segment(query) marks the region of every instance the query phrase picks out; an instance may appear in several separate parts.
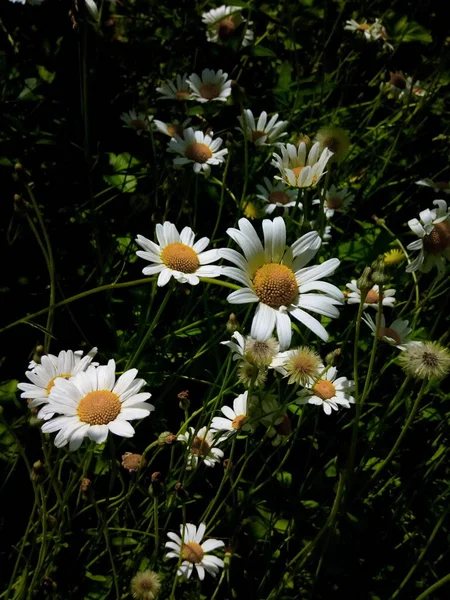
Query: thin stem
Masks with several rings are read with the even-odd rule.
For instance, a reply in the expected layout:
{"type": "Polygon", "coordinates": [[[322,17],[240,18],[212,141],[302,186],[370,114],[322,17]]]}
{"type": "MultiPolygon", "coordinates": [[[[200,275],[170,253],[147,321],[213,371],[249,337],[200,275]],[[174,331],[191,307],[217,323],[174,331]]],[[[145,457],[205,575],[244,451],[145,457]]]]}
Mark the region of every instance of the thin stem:
{"type": "Polygon", "coordinates": [[[245,111],[241,102],[242,127],[244,138],[244,182],[242,191],[240,204],[243,205],[245,200],[246,193],[248,182],[249,160],[248,150],[247,127],[247,120],[245,111]]]}
{"type": "Polygon", "coordinates": [[[450,583],[450,573],[440,579],[435,583],[428,588],[417,597],[416,600],[424,600],[427,598],[434,592],[447,583],[450,583]]]}

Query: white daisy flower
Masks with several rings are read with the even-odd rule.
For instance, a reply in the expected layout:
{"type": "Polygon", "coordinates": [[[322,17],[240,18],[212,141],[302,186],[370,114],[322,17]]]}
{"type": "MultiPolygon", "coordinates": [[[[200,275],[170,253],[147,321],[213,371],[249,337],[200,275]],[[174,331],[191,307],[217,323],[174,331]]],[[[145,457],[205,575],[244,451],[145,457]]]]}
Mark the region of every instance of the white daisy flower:
{"type": "Polygon", "coordinates": [[[146,417],[155,407],[145,402],[151,397],[151,393],[138,393],[146,383],[143,379],[136,379],[137,369],[132,369],[125,372],[116,380],[115,373],[115,362],[112,358],[106,366],[90,366],[86,371],[78,372],[69,380],[60,377],[56,379],[47,402],[37,416],[45,419],[51,414],[56,413],[60,415],[43,424],[42,431],[46,433],[59,432],[54,439],[55,446],[59,448],[68,444],[71,451],[78,449],[86,436],[99,444],[104,442],[110,432],[123,437],[133,437],[135,431],[128,421],[146,417]]]}
{"type": "MultiPolygon", "coordinates": [[[[394,346],[400,350],[405,350],[406,345],[410,343],[409,336],[412,330],[407,320],[398,319],[392,322],[392,323],[388,328],[386,325],[386,321],[384,315],[381,315],[381,325],[379,333],[379,338],[391,345],[394,346]]],[[[376,329],[376,323],[370,314],[364,312],[362,319],[370,328],[372,331],[372,335],[375,335],[376,329]]]]}
{"type": "Polygon", "coordinates": [[[245,339],[237,330],[232,336],[231,341],[225,341],[220,343],[229,347],[233,353],[233,360],[240,360],[244,359],[249,363],[260,367],[269,366],[279,351],[279,345],[275,338],[271,337],[264,341],[259,341],[248,335],[245,339]]]}
{"type": "Polygon", "coordinates": [[[211,165],[218,165],[224,162],[224,157],[228,152],[227,148],[219,150],[223,141],[221,137],[213,141],[212,135],[207,135],[200,131],[196,131],[192,128],[188,128],[184,132],[183,138],[176,134],[169,142],[168,147],[168,152],[176,153],[182,156],[174,159],[173,162],[176,166],[181,166],[189,163],[193,163],[193,169],[196,174],[203,170],[207,177],[211,170],[211,165]]]}
{"type": "Polygon", "coordinates": [[[393,49],[392,45],[387,42],[388,36],[385,28],[381,23],[380,19],[376,18],[374,23],[370,24],[366,21],[359,23],[353,19],[347,20],[344,29],[354,32],[362,33],[367,41],[376,41],[381,38],[385,44],[387,46],[391,49],[393,49]]]}
{"type": "Polygon", "coordinates": [[[242,430],[247,430],[251,429],[248,422],[247,405],[248,390],[239,395],[233,402],[233,408],[224,405],[221,409],[224,417],[214,417],[211,423],[210,430],[214,435],[218,432],[225,432],[225,435],[220,438],[220,441],[224,441],[230,436],[242,430]]]}
{"type": "MultiPolygon", "coordinates": [[[[40,364],[31,361],[29,365],[30,370],[24,373],[31,383],[19,383],[17,387],[22,391],[21,397],[33,400],[28,404],[29,408],[34,408],[43,404],[47,404],[49,395],[58,378],[69,379],[79,372],[84,371],[91,365],[93,359],[97,353],[97,348],[93,347],[83,358],[83,351],[62,351],[56,356],[52,354],[42,355],[40,364]]],[[[50,413],[45,417],[48,419],[52,417],[54,413],[50,413]]]]}
{"type": "Polygon", "coordinates": [[[253,142],[257,146],[263,146],[272,145],[287,134],[284,130],[289,125],[289,121],[278,121],[279,114],[273,115],[267,123],[267,113],[263,111],[256,122],[254,115],[250,109],[244,109],[245,119],[245,128],[244,125],[244,120],[242,116],[238,116],[240,127],[236,129],[245,135],[249,141],[253,142]]]}
{"type": "MultiPolygon", "coordinates": [[[[257,189],[260,193],[256,196],[267,204],[264,208],[265,214],[270,214],[278,207],[283,208],[285,214],[289,208],[293,207],[297,204],[298,192],[297,190],[287,187],[283,181],[280,181],[272,183],[268,178],[264,177],[264,182],[265,186],[258,184],[257,189]]],[[[299,202],[299,206],[300,210],[303,210],[303,206],[301,202],[299,202]]]]}
{"type": "MultiPolygon", "coordinates": [[[[358,288],[356,279],[352,279],[351,282],[346,284],[346,287],[351,291],[346,293],[348,302],[348,304],[360,304],[361,298],[361,292],[358,288]]],[[[364,304],[364,309],[370,306],[378,310],[379,300],[379,285],[374,285],[371,290],[367,293],[364,304]]],[[[395,297],[396,289],[383,289],[383,293],[382,306],[392,307],[396,301],[395,297]]]]}
{"type": "Polygon", "coordinates": [[[429,178],[425,178],[415,182],[418,185],[430,187],[437,193],[442,192],[450,195],[450,183],[445,181],[436,181],[436,182],[429,178]]]}
{"type": "Polygon", "coordinates": [[[226,101],[231,93],[231,87],[232,81],[227,79],[229,74],[223,72],[223,70],[214,71],[209,69],[203,69],[201,78],[195,73],[190,76],[187,81],[192,93],[192,97],[201,103],[204,103],[216,100],[217,101],[226,101]]]}
{"type": "MultiPolygon", "coordinates": [[[[212,9],[202,15],[202,20],[206,25],[207,29],[206,33],[207,39],[210,42],[221,44],[225,43],[234,36],[236,30],[241,24],[246,22],[241,13],[242,7],[223,5],[217,8],[212,9]]],[[[245,29],[244,38],[241,45],[244,47],[252,43],[254,38],[254,33],[250,28],[254,23],[250,21],[245,29]]]]}
{"type": "MultiPolygon", "coordinates": [[[[172,138],[175,135],[182,137],[184,133],[184,131],[190,123],[192,119],[188,118],[181,124],[177,119],[170,123],[165,123],[162,121],[155,119],[153,122],[156,127],[158,131],[172,138]]],[[[192,126],[192,129],[196,130],[198,126],[192,126]]]]}
{"type": "Polygon", "coordinates": [[[278,145],[281,152],[281,156],[276,153],[273,154],[274,159],[271,164],[280,171],[280,176],[275,177],[285,182],[292,187],[309,187],[318,183],[324,172],[326,165],[333,154],[328,148],[324,148],[320,153],[320,142],[314,143],[308,153],[306,144],[301,141],[297,148],[294,144],[278,145]]]}
{"type": "Polygon", "coordinates": [[[181,537],[172,532],[168,532],[168,537],[170,541],[166,542],[165,547],[172,550],[166,554],[166,558],[174,558],[178,559],[182,556],[182,561],[177,573],[179,575],[189,579],[195,567],[200,580],[204,579],[206,571],[215,578],[220,569],[224,567],[224,561],[213,555],[207,555],[212,551],[224,546],[224,542],[216,539],[208,539],[201,543],[205,533],[206,525],[202,522],[198,528],[194,524],[186,523],[186,526],[180,525],[180,531],[181,537]]]}
{"type": "Polygon", "coordinates": [[[137,113],[134,109],[126,113],[122,113],[120,119],[126,124],[122,126],[124,127],[134,129],[139,136],[144,132],[149,130],[149,123],[153,120],[153,116],[142,113],[137,113]]]}
{"type": "Polygon", "coordinates": [[[188,283],[192,285],[198,285],[200,277],[219,277],[222,272],[222,267],[210,265],[221,257],[216,249],[204,251],[210,241],[205,236],[194,243],[195,235],[190,227],[185,227],[179,234],[175,225],[167,221],[165,223],[156,225],[156,235],[159,245],[138,234],[135,242],[145,250],[135,252],[139,257],[152,263],[151,266],[145,267],[142,272],[148,276],[159,273],[157,286],[165,286],[172,276],[181,283],[188,283]]]}
{"type": "Polygon", "coordinates": [[[310,329],[324,341],[328,341],[328,334],[319,321],[305,311],[310,311],[332,318],[339,317],[339,312],[335,305],[342,305],[343,294],[336,286],[319,280],[333,274],[341,261],[335,258],[327,260],[321,264],[305,268],[306,264],[315,256],[322,243],[319,234],[314,231],[305,234],[286,250],[286,227],[282,217],[277,217],[272,221],[265,219],[262,224],[265,242],[263,246],[254,228],[247,219],[240,219],[238,223],[239,229],[231,228],[227,230],[228,235],[242,248],[244,256],[231,249],[220,249],[219,253],[221,257],[235,264],[237,267],[223,267],[223,273],[245,286],[229,295],[228,302],[237,304],[256,303],[257,305],[251,328],[251,336],[259,341],[266,341],[276,328],[281,349],[288,349],[292,337],[290,317],[293,317],[310,329]]]}
{"type": "Polygon", "coordinates": [[[418,255],[406,268],[406,272],[414,272],[418,270],[425,272],[429,272],[435,265],[442,276],[445,270],[446,259],[450,261],[450,210],[444,200],[436,200],[432,203],[437,207],[433,210],[427,209],[419,213],[419,220],[414,218],[408,221],[408,225],[413,232],[420,238],[409,244],[406,249],[420,252],[418,255]]]}
{"type": "Polygon", "coordinates": [[[188,431],[179,435],[177,439],[188,446],[187,470],[195,469],[201,461],[208,467],[214,467],[216,463],[220,462],[224,455],[223,451],[215,446],[219,441],[214,439],[213,432],[205,427],[203,427],[196,432],[193,427],[189,427],[188,431]]]}
{"type": "MultiPolygon", "coordinates": [[[[350,205],[353,201],[355,196],[348,193],[348,188],[343,188],[342,190],[338,191],[334,185],[331,185],[325,196],[324,209],[327,218],[331,218],[337,212],[344,212],[350,205]]],[[[312,202],[313,205],[320,205],[320,199],[314,199],[312,202]]]]}
{"type": "Polygon", "coordinates": [[[312,383],[305,383],[305,389],[300,391],[296,403],[299,404],[307,404],[322,405],[324,412],[329,415],[334,411],[338,410],[340,405],[350,409],[350,404],[354,404],[354,399],[350,394],[354,388],[354,383],[343,376],[336,379],[337,371],[336,367],[329,367],[321,376],[321,378],[312,383]]]}
{"type": "Polygon", "coordinates": [[[177,75],[175,82],[172,80],[168,80],[162,83],[161,86],[156,88],[156,91],[162,95],[161,100],[177,100],[181,101],[186,100],[192,100],[192,95],[187,80],[187,72],[183,76],[177,75]]]}

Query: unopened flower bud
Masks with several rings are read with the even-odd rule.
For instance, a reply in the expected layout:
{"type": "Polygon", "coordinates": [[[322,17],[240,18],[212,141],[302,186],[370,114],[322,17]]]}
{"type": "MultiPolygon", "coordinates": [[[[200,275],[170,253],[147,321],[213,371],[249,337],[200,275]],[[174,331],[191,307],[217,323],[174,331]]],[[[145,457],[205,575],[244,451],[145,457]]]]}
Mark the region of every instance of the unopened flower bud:
{"type": "Polygon", "coordinates": [[[170,445],[176,442],[177,438],[173,433],[166,431],[165,431],[158,436],[158,441],[160,445],[170,445]]]}
{"type": "Polygon", "coordinates": [[[363,272],[359,279],[358,279],[356,283],[357,287],[361,292],[361,296],[366,296],[368,292],[373,288],[373,282],[371,278],[372,271],[370,267],[366,267],[363,272]]]}
{"type": "Polygon", "coordinates": [[[14,210],[19,213],[24,215],[27,211],[28,206],[26,202],[20,195],[16,194],[14,196],[14,210]]]}
{"type": "Polygon", "coordinates": [[[44,346],[42,345],[37,345],[34,351],[32,359],[35,362],[39,364],[41,363],[41,357],[43,356],[44,352],[44,346]]]}
{"type": "Polygon", "coordinates": [[[390,276],[386,272],[386,267],[384,259],[384,256],[379,256],[372,264],[372,273],[371,277],[373,282],[376,284],[384,286],[388,284],[390,280],[390,276]]]}
{"type": "Polygon", "coordinates": [[[179,405],[182,410],[188,410],[190,405],[189,396],[189,392],[190,391],[186,390],[181,392],[176,396],[180,399],[179,405]]]}
{"type": "Polygon", "coordinates": [[[148,489],[149,495],[154,498],[161,496],[164,492],[163,480],[161,472],[154,472],[151,476],[151,483],[148,489]]]}
{"type": "Polygon", "coordinates": [[[42,483],[42,482],[45,478],[47,473],[44,464],[39,460],[32,464],[32,466],[31,479],[37,483],[42,483]]]}
{"type": "Polygon", "coordinates": [[[226,471],[231,471],[233,468],[233,464],[231,460],[229,459],[225,459],[223,462],[223,466],[226,471]]]}
{"type": "Polygon", "coordinates": [[[230,334],[232,334],[239,329],[239,323],[235,314],[234,313],[230,313],[226,326],[227,332],[230,334]]]}
{"type": "Polygon", "coordinates": [[[335,368],[340,368],[342,365],[344,361],[344,357],[341,349],[337,348],[326,355],[325,359],[325,363],[330,366],[337,367],[335,368]]]}

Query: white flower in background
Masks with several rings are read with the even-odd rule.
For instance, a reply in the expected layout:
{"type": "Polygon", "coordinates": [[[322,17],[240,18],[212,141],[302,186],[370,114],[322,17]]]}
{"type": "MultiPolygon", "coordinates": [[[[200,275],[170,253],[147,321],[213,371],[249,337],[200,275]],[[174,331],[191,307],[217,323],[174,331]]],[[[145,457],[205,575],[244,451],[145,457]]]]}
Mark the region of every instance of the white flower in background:
{"type": "MultiPolygon", "coordinates": [[[[399,319],[393,321],[389,327],[386,326],[386,321],[384,315],[381,315],[381,325],[378,338],[401,350],[405,350],[407,344],[411,343],[409,339],[409,335],[412,330],[408,321],[399,319]]],[[[362,319],[370,328],[372,331],[372,335],[375,335],[376,329],[376,323],[372,316],[367,313],[363,313],[362,319]]]]}
{"type": "Polygon", "coordinates": [[[187,76],[186,72],[183,76],[177,75],[175,82],[172,80],[168,80],[162,83],[161,86],[156,88],[156,91],[162,95],[161,100],[180,100],[178,101],[191,100],[192,96],[187,80],[187,76]]]}
{"type": "Polygon", "coordinates": [[[270,337],[266,340],[261,342],[249,336],[245,338],[237,330],[232,336],[231,341],[225,341],[220,343],[229,347],[233,353],[233,361],[244,359],[249,363],[260,367],[268,367],[279,350],[279,345],[277,341],[274,337],[270,337]]]}
{"type": "Polygon", "coordinates": [[[337,373],[336,367],[329,367],[326,372],[321,374],[321,378],[312,383],[306,383],[305,389],[300,391],[297,398],[296,403],[301,404],[307,404],[322,405],[324,412],[329,415],[334,411],[338,410],[340,405],[350,409],[350,404],[354,404],[354,399],[350,394],[354,388],[354,383],[343,376],[336,379],[337,373]]]}
{"type": "Polygon", "coordinates": [[[224,432],[224,436],[221,437],[220,441],[225,440],[230,436],[237,433],[241,430],[249,430],[251,428],[248,422],[247,405],[248,390],[239,395],[233,402],[233,408],[224,405],[221,409],[224,417],[214,417],[211,422],[210,431],[214,433],[220,432],[224,432]]]}
{"type": "Polygon", "coordinates": [[[278,121],[279,114],[273,115],[267,123],[267,114],[264,110],[256,121],[251,109],[244,109],[245,121],[245,125],[243,116],[238,116],[240,127],[236,128],[245,135],[249,141],[253,142],[256,146],[265,145],[263,146],[272,145],[288,133],[284,131],[289,124],[289,121],[278,121]]]}
{"type": "Polygon", "coordinates": [[[227,230],[228,235],[241,247],[244,256],[229,248],[219,250],[220,256],[236,265],[236,267],[223,267],[224,274],[244,285],[242,289],[235,291],[228,296],[228,302],[236,304],[257,303],[251,329],[251,336],[259,341],[267,341],[276,327],[278,339],[281,349],[288,349],[292,335],[290,318],[294,317],[317,335],[324,341],[328,341],[328,334],[319,321],[305,311],[310,311],[332,318],[339,317],[339,312],[335,305],[342,305],[343,294],[336,286],[319,280],[333,274],[341,261],[334,258],[312,267],[304,267],[316,254],[322,243],[318,233],[314,231],[305,234],[286,250],[286,227],[282,217],[277,217],[272,221],[265,219],[262,224],[264,235],[264,247],[254,228],[247,219],[240,219],[238,223],[239,229],[231,228],[227,230]],[[319,291],[323,294],[309,293],[319,291]]]}
{"type": "Polygon", "coordinates": [[[362,33],[367,41],[371,42],[381,39],[389,49],[393,50],[393,46],[387,42],[388,36],[385,28],[380,19],[376,18],[374,23],[370,24],[365,21],[361,23],[359,23],[353,19],[347,20],[344,29],[354,32],[362,33]]]}
{"type": "Polygon", "coordinates": [[[292,144],[283,145],[279,144],[280,155],[274,152],[271,164],[280,171],[280,176],[275,177],[285,182],[292,187],[309,187],[318,183],[324,172],[326,166],[333,153],[326,148],[320,153],[320,145],[317,141],[308,152],[305,142],[300,142],[298,148],[292,144]]]}
{"type": "Polygon", "coordinates": [[[223,70],[214,71],[209,69],[203,69],[201,78],[195,73],[190,76],[187,81],[192,93],[192,97],[200,103],[204,103],[212,101],[226,101],[231,93],[231,80],[228,80],[228,74],[223,72],[223,70]]]}
{"type": "Polygon", "coordinates": [[[390,72],[390,78],[389,82],[381,84],[381,89],[387,92],[388,96],[395,99],[406,103],[412,100],[425,96],[426,92],[420,85],[420,81],[414,81],[411,76],[405,76],[403,72],[399,71],[397,72],[390,72]]]}
{"type": "Polygon", "coordinates": [[[198,529],[194,524],[186,523],[186,526],[180,525],[180,531],[181,537],[172,532],[168,532],[168,537],[170,541],[166,542],[165,547],[172,550],[166,554],[167,558],[183,559],[178,569],[177,574],[189,579],[195,567],[200,580],[204,579],[206,571],[215,578],[220,569],[224,567],[224,561],[213,555],[207,555],[212,551],[224,546],[224,542],[216,539],[207,539],[202,543],[206,528],[205,524],[201,523],[198,529]]]}
{"type": "Polygon", "coordinates": [[[188,128],[184,132],[183,138],[176,134],[169,142],[168,148],[168,152],[176,153],[182,156],[174,159],[173,162],[176,166],[181,166],[189,163],[193,163],[193,169],[196,174],[203,170],[207,177],[211,170],[211,165],[218,165],[224,162],[224,157],[228,152],[227,148],[219,150],[223,141],[220,137],[213,141],[212,135],[207,135],[200,131],[196,131],[192,128],[188,128]]]}
{"type": "MultiPolygon", "coordinates": [[[[330,225],[326,225],[323,232],[322,237],[322,242],[324,246],[329,244],[332,238],[332,234],[331,233],[332,229],[330,225]]],[[[311,229],[316,230],[318,229],[319,225],[316,221],[310,221],[310,223],[311,229]]]]}
{"type": "MultiPolygon", "coordinates": [[[[257,197],[265,202],[264,210],[266,214],[270,214],[278,207],[283,208],[285,214],[289,208],[293,207],[297,204],[298,192],[296,189],[290,188],[282,181],[280,181],[273,183],[266,177],[264,177],[264,182],[265,186],[258,184],[257,189],[259,193],[257,197]]],[[[300,210],[302,210],[303,206],[301,202],[298,203],[300,210]]]]}
{"type": "MultiPolygon", "coordinates": [[[[50,354],[42,355],[40,365],[32,361],[29,366],[30,370],[24,373],[31,383],[19,383],[17,387],[22,391],[21,397],[32,400],[28,405],[30,409],[48,403],[48,397],[57,379],[60,378],[69,379],[79,372],[84,371],[91,365],[93,359],[97,353],[97,348],[94,347],[90,352],[83,357],[83,351],[61,351],[57,356],[50,354]]],[[[54,415],[49,413],[46,418],[50,418],[54,415]]]]}
{"type": "MultiPolygon", "coordinates": [[[[225,43],[234,36],[236,30],[241,24],[246,22],[241,13],[242,7],[223,5],[217,8],[212,9],[202,15],[202,20],[206,25],[207,29],[206,33],[207,39],[210,42],[221,44],[225,43]]],[[[254,33],[250,28],[254,23],[248,22],[247,27],[244,31],[244,38],[242,41],[242,46],[246,46],[252,43],[254,38],[254,33]]]]}
{"type": "Polygon", "coordinates": [[[414,182],[418,185],[429,187],[433,189],[437,193],[444,192],[442,193],[450,194],[450,183],[445,181],[434,181],[428,178],[427,178],[414,182]]]}
{"type": "MultiPolygon", "coordinates": [[[[172,138],[176,135],[183,137],[184,131],[188,126],[191,121],[190,117],[181,123],[178,120],[168,123],[155,119],[153,122],[156,127],[158,131],[172,138]]],[[[197,126],[192,126],[193,131],[197,129],[197,126]]]]}
{"type": "Polygon", "coordinates": [[[197,285],[200,277],[220,277],[223,268],[210,264],[219,260],[220,256],[216,249],[204,251],[210,241],[205,236],[194,243],[195,235],[190,227],[185,227],[179,234],[175,225],[167,221],[165,223],[156,225],[156,234],[159,245],[140,235],[136,237],[136,242],[144,251],[138,250],[135,254],[153,264],[142,269],[143,274],[148,276],[159,273],[158,286],[165,286],[172,276],[181,283],[188,283],[192,285],[197,285]]]}
{"type": "Polygon", "coordinates": [[[215,446],[219,441],[214,439],[213,432],[205,427],[203,427],[196,432],[193,427],[189,427],[185,433],[179,435],[177,439],[188,446],[188,450],[187,469],[190,470],[196,468],[200,461],[207,467],[213,467],[220,462],[224,455],[223,451],[215,446]]]}
{"type": "Polygon", "coordinates": [[[414,272],[418,270],[425,272],[429,272],[435,265],[442,276],[445,270],[446,260],[450,260],[450,212],[446,202],[443,200],[436,200],[432,203],[437,207],[433,210],[427,209],[419,213],[419,220],[414,218],[408,221],[408,225],[413,232],[420,238],[409,244],[406,249],[419,252],[418,256],[406,267],[406,272],[414,272]]]}
{"type": "MultiPolygon", "coordinates": [[[[333,184],[326,193],[324,204],[324,211],[327,218],[331,218],[337,212],[345,212],[353,201],[355,196],[348,193],[348,189],[344,188],[338,191],[333,184]]],[[[320,199],[314,199],[312,202],[313,205],[320,205],[320,199]]]]}
{"type": "Polygon", "coordinates": [[[144,114],[146,113],[137,113],[134,109],[126,113],[122,113],[120,119],[126,124],[122,126],[124,127],[134,129],[139,136],[144,132],[149,130],[150,123],[153,119],[153,116],[144,114]]]}
{"type": "MultiPolygon", "coordinates": [[[[358,289],[356,279],[352,279],[351,282],[346,284],[346,287],[351,291],[347,294],[348,304],[360,304],[361,298],[361,291],[358,289]]],[[[379,285],[374,285],[365,297],[364,308],[365,309],[370,306],[378,310],[379,302],[379,285]]],[[[396,300],[395,297],[396,289],[383,289],[382,300],[382,306],[391,307],[395,304],[396,300]]]]}
{"type": "Polygon", "coordinates": [[[43,424],[42,431],[48,433],[59,431],[54,442],[56,447],[64,447],[68,442],[70,451],[78,449],[85,436],[99,444],[106,440],[109,432],[124,437],[133,437],[135,430],[128,421],[146,417],[154,410],[154,406],[145,402],[151,397],[151,393],[138,393],[146,383],[143,379],[136,379],[137,369],[132,369],[125,372],[116,380],[115,373],[115,361],[110,359],[107,366],[90,366],[87,370],[76,373],[71,379],[57,378],[48,398],[48,403],[42,407],[37,417],[44,419],[55,412],[60,415],[43,424]]]}

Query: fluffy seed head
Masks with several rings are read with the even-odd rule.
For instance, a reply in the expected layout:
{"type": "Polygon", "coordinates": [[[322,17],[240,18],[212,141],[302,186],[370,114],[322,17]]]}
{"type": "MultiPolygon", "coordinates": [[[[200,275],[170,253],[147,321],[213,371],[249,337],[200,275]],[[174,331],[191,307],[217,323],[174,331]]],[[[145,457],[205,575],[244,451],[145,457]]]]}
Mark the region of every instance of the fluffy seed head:
{"type": "Polygon", "coordinates": [[[450,222],[447,220],[442,222],[435,224],[433,230],[428,234],[423,237],[423,247],[426,253],[438,254],[446,250],[450,245],[450,222]]]}
{"type": "Polygon", "coordinates": [[[191,247],[179,242],[175,242],[168,245],[162,250],[161,257],[166,266],[173,270],[185,273],[194,273],[199,267],[199,261],[197,253],[191,247]]]}
{"type": "Polygon", "coordinates": [[[116,419],[121,410],[121,403],[119,397],[111,391],[105,390],[91,391],[83,397],[79,403],[77,411],[79,417],[81,421],[90,425],[104,425],[116,419]]]}
{"type": "Polygon", "coordinates": [[[150,569],[139,572],[132,578],[130,587],[132,597],[138,600],[153,600],[159,593],[161,585],[159,575],[150,569]]]}
{"type": "Polygon", "coordinates": [[[257,270],[253,279],[253,284],[255,292],[261,302],[275,308],[288,305],[294,301],[298,294],[298,285],[294,274],[292,270],[286,266],[275,263],[269,263],[264,265],[257,270]]]}
{"type": "Polygon", "coordinates": [[[241,360],[238,369],[238,381],[244,385],[245,387],[249,388],[254,379],[253,385],[256,387],[263,387],[267,377],[267,371],[264,369],[259,369],[245,360],[241,360]]]}
{"type": "Polygon", "coordinates": [[[289,377],[288,384],[296,384],[305,385],[311,380],[316,378],[321,367],[321,361],[319,355],[313,350],[305,346],[294,349],[283,366],[286,370],[289,377]]]}
{"type": "Polygon", "coordinates": [[[408,344],[405,351],[401,353],[399,360],[402,367],[407,374],[412,377],[418,379],[444,379],[450,372],[450,353],[448,349],[435,342],[425,342],[418,344],[408,344]]]}
{"type": "Polygon", "coordinates": [[[245,343],[245,358],[249,363],[260,367],[269,366],[278,350],[279,346],[275,338],[271,337],[265,341],[258,341],[248,336],[245,343]]]}
{"type": "Polygon", "coordinates": [[[186,148],[185,153],[186,158],[198,163],[203,164],[207,162],[213,155],[212,151],[206,144],[198,142],[194,142],[186,148]]]}
{"type": "Polygon", "coordinates": [[[316,140],[320,142],[322,148],[328,148],[333,154],[329,161],[339,162],[344,158],[348,151],[350,146],[350,141],[347,133],[344,129],[338,128],[322,128],[317,134],[316,140]]]}

